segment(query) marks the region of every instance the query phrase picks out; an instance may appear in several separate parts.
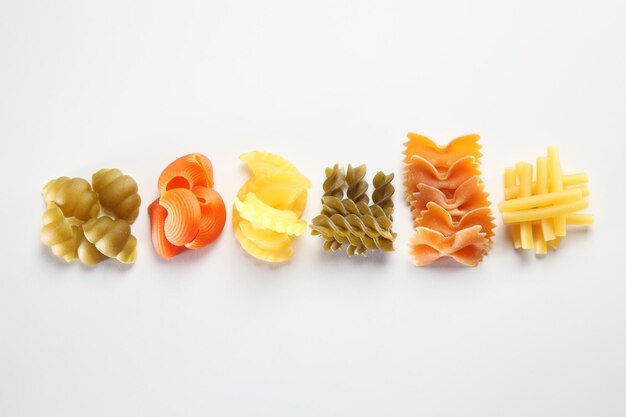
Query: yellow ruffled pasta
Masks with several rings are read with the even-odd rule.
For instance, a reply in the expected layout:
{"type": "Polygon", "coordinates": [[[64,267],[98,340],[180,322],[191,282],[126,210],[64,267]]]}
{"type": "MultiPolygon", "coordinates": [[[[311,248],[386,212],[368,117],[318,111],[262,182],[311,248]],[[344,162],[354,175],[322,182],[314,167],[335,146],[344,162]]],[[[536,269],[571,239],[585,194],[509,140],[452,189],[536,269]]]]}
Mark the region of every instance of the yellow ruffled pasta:
{"type": "Polygon", "coordinates": [[[306,231],[306,221],[299,219],[305,208],[308,195],[307,189],[311,186],[310,181],[305,177],[289,162],[280,156],[265,152],[254,151],[243,154],[240,158],[246,165],[252,176],[239,190],[233,208],[233,218],[232,222],[236,239],[247,253],[257,259],[273,263],[285,262],[293,256],[294,250],[292,245],[294,238],[306,231]]]}
{"type": "Polygon", "coordinates": [[[235,198],[235,206],[241,218],[247,220],[261,229],[269,230],[289,235],[300,236],[306,229],[306,221],[298,219],[298,216],[293,211],[287,210],[278,210],[266,204],[258,198],[255,194],[250,192],[246,196],[244,201],[239,200],[239,198],[235,198]]]}

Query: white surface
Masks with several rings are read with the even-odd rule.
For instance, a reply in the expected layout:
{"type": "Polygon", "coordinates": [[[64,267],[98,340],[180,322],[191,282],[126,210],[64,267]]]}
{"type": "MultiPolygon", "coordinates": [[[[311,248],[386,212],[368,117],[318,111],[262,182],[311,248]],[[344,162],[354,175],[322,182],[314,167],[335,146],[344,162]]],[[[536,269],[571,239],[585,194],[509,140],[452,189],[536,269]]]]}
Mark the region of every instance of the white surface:
{"type": "Polygon", "coordinates": [[[626,34],[624,1],[428,2],[201,2],[172,5],[159,2],[37,2],[5,0],[0,3],[0,111],[2,218],[0,301],[0,416],[17,416],[592,416],[626,416],[626,282],[624,278],[624,178],[626,94],[626,34]],[[403,135],[413,129],[443,142],[470,131],[482,134],[484,178],[495,202],[502,198],[501,170],[520,159],[533,160],[550,144],[560,146],[565,172],[587,171],[591,178],[592,208],[598,223],[587,232],[572,232],[559,251],[541,259],[514,251],[501,225],[491,255],[478,269],[413,268],[408,257],[409,213],[397,194],[397,252],[368,260],[323,255],[319,239],[303,235],[292,263],[274,269],[244,256],[229,227],[213,247],[163,263],[152,251],[145,208],[156,195],[156,178],[167,162],[189,151],[205,152],[214,162],[216,186],[229,206],[247,175],[236,157],[254,148],[277,152],[294,162],[314,183],[305,218],[317,214],[325,165],[367,162],[370,169],[400,172],[403,135]],[[139,239],[139,257],[131,269],[109,263],[90,269],[57,261],[39,241],[40,216],[44,206],[38,191],[48,179],[61,175],[88,176],[98,168],[116,166],[137,178],[144,203],[134,230],[139,239]]]}

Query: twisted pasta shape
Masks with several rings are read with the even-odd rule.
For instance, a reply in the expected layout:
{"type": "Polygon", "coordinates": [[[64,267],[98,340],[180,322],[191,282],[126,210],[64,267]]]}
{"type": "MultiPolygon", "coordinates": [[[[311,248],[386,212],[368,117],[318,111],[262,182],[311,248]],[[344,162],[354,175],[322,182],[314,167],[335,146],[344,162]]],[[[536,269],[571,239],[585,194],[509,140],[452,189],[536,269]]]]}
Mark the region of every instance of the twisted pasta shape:
{"type": "Polygon", "coordinates": [[[344,188],[346,185],[346,175],[344,170],[340,168],[338,164],[334,164],[333,168],[326,168],[325,173],[326,178],[323,184],[323,188],[324,192],[323,196],[332,196],[341,199],[344,195],[344,188]]]}
{"type": "Polygon", "coordinates": [[[41,240],[46,246],[50,247],[55,256],[63,258],[67,263],[76,258],[76,250],[75,237],[70,223],[57,204],[53,202],[49,202],[42,216],[43,226],[40,233],[41,240]]]}
{"type": "Polygon", "coordinates": [[[392,184],[394,177],[393,173],[386,175],[382,172],[378,172],[373,179],[374,190],[372,194],[372,200],[374,204],[381,207],[385,212],[387,216],[392,217],[394,204],[392,199],[395,189],[392,184]]]}
{"type": "Polygon", "coordinates": [[[369,203],[369,198],[367,195],[368,184],[364,179],[367,170],[366,165],[361,165],[355,168],[349,165],[346,174],[346,183],[348,187],[347,192],[347,197],[356,202],[362,202],[369,203]]]}
{"type": "Polygon", "coordinates": [[[138,189],[137,184],[133,178],[123,174],[118,168],[110,169],[104,168],[92,174],[92,183],[94,191],[98,193],[100,203],[103,209],[111,213],[117,218],[125,220],[132,224],[138,215],[141,199],[138,193],[138,189]]]}
{"type": "Polygon", "coordinates": [[[84,221],[96,217],[100,211],[100,205],[98,199],[98,194],[94,192],[89,182],[81,178],[71,178],[63,176],[50,181],[43,187],[42,192],[46,203],[55,202],[63,213],[64,217],[74,217],[79,220],[84,221]]]}
{"type": "Polygon", "coordinates": [[[93,218],[82,225],[83,231],[86,239],[96,247],[98,251],[110,258],[115,258],[123,263],[133,263],[135,259],[137,242],[136,238],[131,234],[130,225],[127,221],[119,219],[114,220],[107,216],[103,216],[98,218],[93,218]]]}
{"type": "Polygon", "coordinates": [[[391,231],[392,222],[389,218],[385,217],[374,218],[373,216],[360,216],[353,214],[343,215],[335,214],[331,216],[321,215],[316,216],[312,221],[311,228],[318,233],[323,236],[325,240],[333,239],[342,244],[347,243],[357,248],[353,250],[357,253],[365,253],[365,249],[379,249],[385,251],[393,251],[393,244],[396,234],[391,231]],[[361,248],[365,248],[358,252],[356,251],[361,248]]]}

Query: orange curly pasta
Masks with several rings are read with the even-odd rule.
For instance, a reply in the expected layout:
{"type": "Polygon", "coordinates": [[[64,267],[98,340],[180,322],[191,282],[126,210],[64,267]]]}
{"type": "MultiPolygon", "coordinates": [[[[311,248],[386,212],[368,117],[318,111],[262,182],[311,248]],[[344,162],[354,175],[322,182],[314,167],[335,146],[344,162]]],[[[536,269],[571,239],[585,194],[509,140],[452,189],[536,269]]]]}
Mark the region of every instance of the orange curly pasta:
{"type": "Polygon", "coordinates": [[[494,233],[494,224],[487,193],[481,180],[479,168],[481,155],[478,135],[466,135],[453,140],[446,147],[439,146],[429,139],[421,135],[408,133],[409,141],[405,143],[405,192],[414,218],[415,234],[409,241],[410,253],[416,266],[428,265],[444,257],[449,257],[464,265],[476,266],[488,252],[494,233]]]}
{"type": "Polygon", "coordinates": [[[222,198],[213,188],[213,170],[211,162],[205,155],[195,153],[179,158],[167,166],[160,176],[158,182],[158,187],[161,194],[147,209],[150,216],[152,241],[156,252],[163,258],[170,258],[179,254],[188,249],[199,249],[207,246],[216,240],[223,230],[226,219],[226,209],[222,198]]]}
{"type": "Polygon", "coordinates": [[[176,188],[184,188],[190,190],[196,186],[202,186],[210,188],[214,187],[213,176],[213,168],[211,162],[206,156],[196,153],[186,155],[175,160],[166,167],[161,174],[158,180],[158,185],[159,193],[162,194],[166,191],[176,188]]]}

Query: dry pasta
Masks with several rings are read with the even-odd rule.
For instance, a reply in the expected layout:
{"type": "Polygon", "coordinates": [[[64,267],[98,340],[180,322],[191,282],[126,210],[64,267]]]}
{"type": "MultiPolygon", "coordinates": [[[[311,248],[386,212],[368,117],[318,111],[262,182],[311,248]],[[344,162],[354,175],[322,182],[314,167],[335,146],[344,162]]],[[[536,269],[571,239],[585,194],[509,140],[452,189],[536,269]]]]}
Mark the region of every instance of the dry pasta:
{"type": "Polygon", "coordinates": [[[82,228],[86,239],[96,247],[99,252],[108,257],[115,258],[123,263],[133,263],[135,260],[137,243],[136,239],[131,233],[130,225],[127,221],[119,219],[114,220],[107,216],[92,219],[83,224],[82,228]]]}
{"type": "Polygon", "coordinates": [[[87,180],[80,178],[60,177],[50,181],[41,189],[46,203],[52,202],[56,203],[63,213],[64,217],[73,217],[81,221],[85,221],[95,217],[100,213],[100,205],[98,201],[98,194],[92,188],[87,180]]]}
{"type": "Polygon", "coordinates": [[[116,168],[110,169],[104,168],[92,174],[92,183],[94,191],[98,193],[99,201],[103,209],[112,214],[117,218],[129,221],[132,224],[139,214],[139,208],[141,203],[141,199],[138,193],[138,189],[137,184],[133,178],[122,173],[123,172],[116,168]]]}
{"type": "Polygon", "coordinates": [[[393,245],[396,235],[392,230],[393,200],[394,188],[392,184],[393,174],[385,174],[379,171],[373,179],[374,189],[372,196],[372,205],[368,204],[371,198],[366,194],[369,187],[365,177],[367,169],[365,165],[354,167],[349,164],[346,172],[336,164],[331,168],[326,168],[325,172],[326,178],[323,185],[322,208],[320,214],[313,219],[311,225],[311,235],[320,236],[324,241],[323,247],[325,251],[338,251],[345,246],[348,257],[357,254],[366,256],[368,250],[394,251],[393,245]]]}
{"type": "Polygon", "coordinates": [[[429,139],[419,134],[408,133],[409,140],[405,145],[405,193],[413,216],[415,231],[409,242],[410,254],[416,266],[427,266],[442,258],[448,257],[464,265],[475,266],[479,264],[490,248],[494,232],[494,225],[489,202],[481,180],[479,168],[481,155],[478,135],[467,135],[455,139],[445,146],[439,146],[429,139]]]}
{"type": "Polygon", "coordinates": [[[509,224],[515,248],[534,249],[537,255],[547,255],[548,248],[557,249],[560,245],[561,240],[567,233],[566,226],[570,224],[575,225],[589,225],[593,223],[593,214],[575,213],[588,207],[589,188],[585,185],[588,180],[587,173],[563,175],[558,150],[554,147],[548,147],[547,156],[537,157],[533,179],[533,167],[530,163],[520,162],[513,167],[506,168],[504,174],[505,200],[498,205],[505,224],[509,224]]]}
{"type": "Polygon", "coordinates": [[[293,240],[306,230],[307,223],[300,218],[305,208],[308,196],[307,190],[311,185],[309,180],[300,173],[294,165],[280,156],[268,152],[252,151],[239,156],[252,176],[238,191],[233,208],[233,216],[232,223],[236,239],[247,254],[259,260],[274,263],[286,262],[294,255],[293,240]]]}

